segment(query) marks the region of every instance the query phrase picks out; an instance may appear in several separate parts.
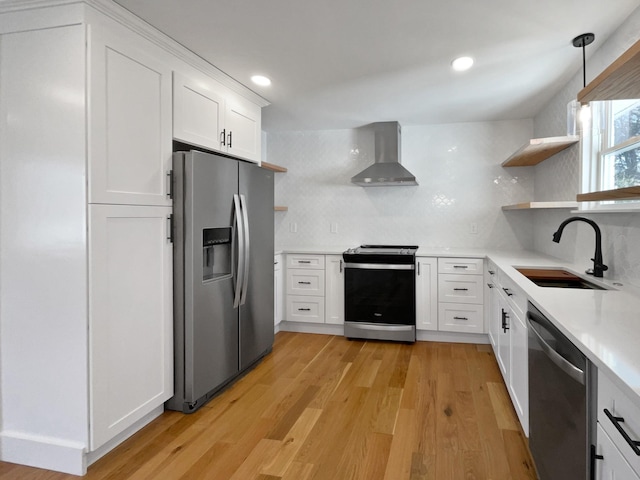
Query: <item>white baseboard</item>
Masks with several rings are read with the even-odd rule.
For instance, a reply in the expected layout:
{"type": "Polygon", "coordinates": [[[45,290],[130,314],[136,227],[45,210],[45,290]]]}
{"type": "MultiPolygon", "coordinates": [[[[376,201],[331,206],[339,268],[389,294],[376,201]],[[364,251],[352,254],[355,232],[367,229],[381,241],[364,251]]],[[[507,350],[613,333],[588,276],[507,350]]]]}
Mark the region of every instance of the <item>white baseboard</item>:
{"type": "Polygon", "coordinates": [[[85,456],[86,445],[81,443],[62,441],[57,438],[41,436],[12,431],[2,431],[0,435],[0,460],[7,462],[19,464],[76,475],[85,475],[87,466],[85,456]]]}
{"type": "Polygon", "coordinates": [[[463,333],[455,332],[428,331],[422,330],[417,330],[416,335],[418,341],[428,341],[454,343],[490,344],[488,334],[463,333]]]}
{"type": "MultiPolygon", "coordinates": [[[[454,343],[490,344],[487,334],[462,333],[416,330],[416,337],[417,341],[432,341],[454,343]]],[[[344,336],[344,325],[307,323],[282,321],[276,327],[276,331],[283,331],[305,333],[335,335],[344,336]]]]}
{"type": "Polygon", "coordinates": [[[86,454],[87,467],[92,464],[105,455],[134,434],[150,423],[164,412],[164,406],[162,405],[153,410],[136,422],[112,439],[97,449],[86,454]]]}

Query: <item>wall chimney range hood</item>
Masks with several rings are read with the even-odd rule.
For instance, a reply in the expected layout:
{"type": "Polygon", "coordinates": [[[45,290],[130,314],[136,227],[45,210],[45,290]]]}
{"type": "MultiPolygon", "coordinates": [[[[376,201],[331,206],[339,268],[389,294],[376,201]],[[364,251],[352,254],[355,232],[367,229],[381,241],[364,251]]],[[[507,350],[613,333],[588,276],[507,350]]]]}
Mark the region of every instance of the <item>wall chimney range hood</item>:
{"type": "Polygon", "coordinates": [[[400,164],[401,138],[401,127],[398,122],[378,122],[370,125],[374,129],[375,155],[375,163],[351,178],[351,182],[364,187],[383,186],[413,186],[418,185],[416,177],[400,164]]]}

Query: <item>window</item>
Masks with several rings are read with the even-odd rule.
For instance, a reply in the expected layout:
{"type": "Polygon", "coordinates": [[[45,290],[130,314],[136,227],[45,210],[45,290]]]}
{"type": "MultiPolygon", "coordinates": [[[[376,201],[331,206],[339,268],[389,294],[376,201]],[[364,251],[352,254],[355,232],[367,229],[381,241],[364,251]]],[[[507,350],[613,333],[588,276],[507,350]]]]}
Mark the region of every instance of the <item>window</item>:
{"type": "Polygon", "coordinates": [[[592,166],[591,189],[596,190],[609,190],[640,185],[640,100],[615,100],[604,102],[593,102],[592,166]]]}

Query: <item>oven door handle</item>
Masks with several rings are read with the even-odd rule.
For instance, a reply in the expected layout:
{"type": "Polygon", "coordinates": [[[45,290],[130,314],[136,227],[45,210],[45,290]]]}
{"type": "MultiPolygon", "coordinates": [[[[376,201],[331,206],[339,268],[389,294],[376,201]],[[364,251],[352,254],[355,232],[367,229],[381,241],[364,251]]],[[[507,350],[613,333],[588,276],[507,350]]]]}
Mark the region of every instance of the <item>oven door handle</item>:
{"type": "Polygon", "coordinates": [[[345,263],[344,268],[363,269],[388,270],[415,270],[415,264],[378,264],[356,263],[345,263]]]}
{"type": "Polygon", "coordinates": [[[574,365],[553,349],[543,338],[538,331],[536,327],[539,323],[535,321],[534,315],[530,312],[528,312],[527,317],[530,329],[534,334],[542,350],[556,366],[558,366],[562,371],[581,384],[585,386],[585,375],[584,371],[574,365]]]}

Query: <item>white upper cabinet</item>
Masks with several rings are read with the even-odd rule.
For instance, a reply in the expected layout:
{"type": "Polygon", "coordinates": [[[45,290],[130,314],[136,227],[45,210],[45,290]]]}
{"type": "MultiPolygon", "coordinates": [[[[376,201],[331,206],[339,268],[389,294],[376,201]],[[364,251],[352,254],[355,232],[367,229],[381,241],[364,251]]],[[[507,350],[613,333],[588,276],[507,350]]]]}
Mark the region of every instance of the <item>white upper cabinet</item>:
{"type": "Polygon", "coordinates": [[[193,72],[187,75],[174,71],[173,81],[174,101],[173,136],[176,140],[224,153],[259,163],[261,155],[261,107],[232,92],[212,78],[193,72]]]}
{"type": "Polygon", "coordinates": [[[90,126],[89,145],[89,203],[170,206],[167,175],[170,169],[172,152],[171,135],[172,108],[171,97],[171,68],[165,59],[165,53],[150,42],[128,30],[110,25],[108,29],[98,23],[89,25],[89,122],[90,126]]]}

